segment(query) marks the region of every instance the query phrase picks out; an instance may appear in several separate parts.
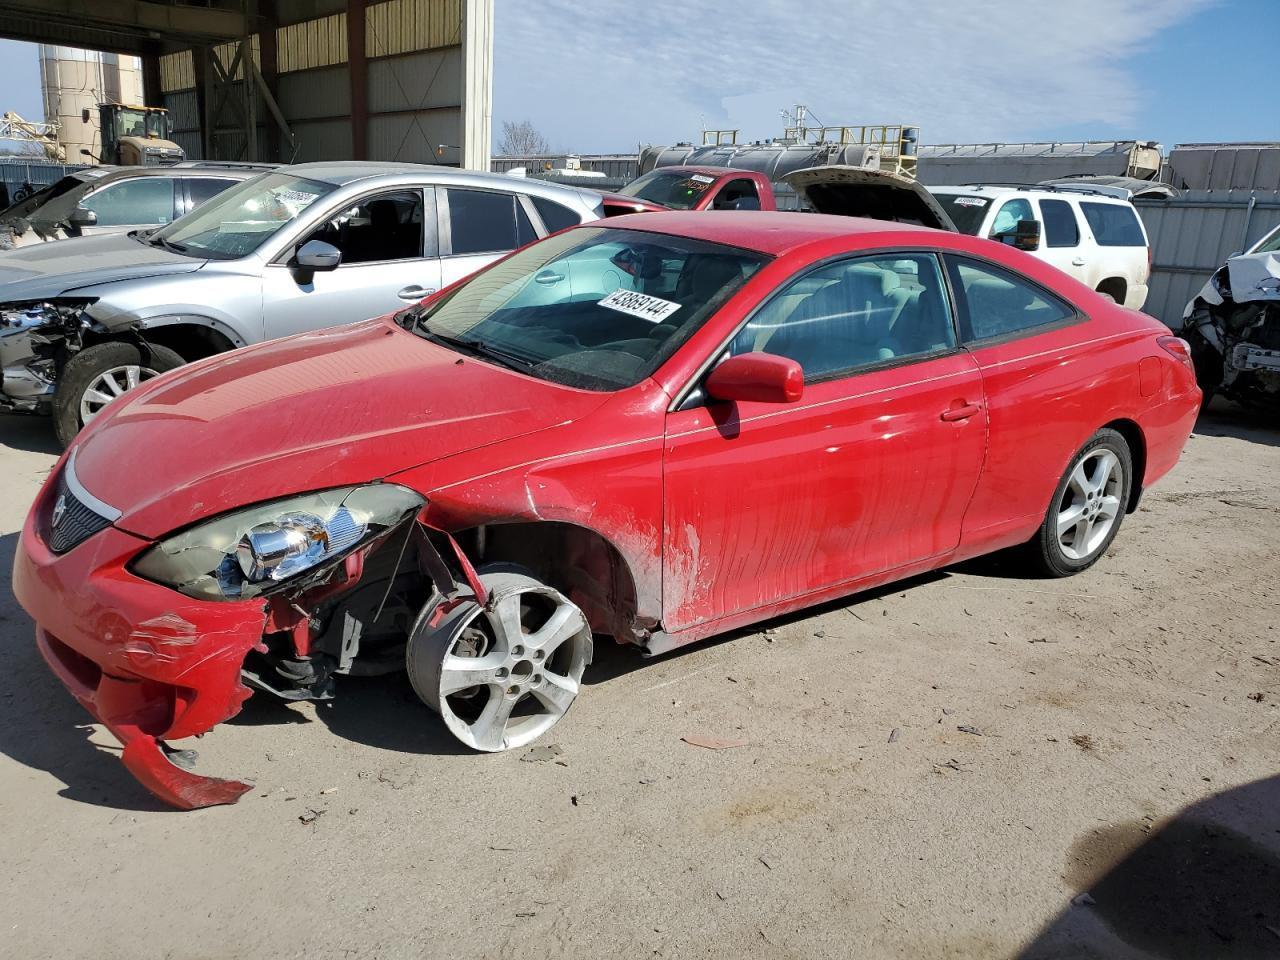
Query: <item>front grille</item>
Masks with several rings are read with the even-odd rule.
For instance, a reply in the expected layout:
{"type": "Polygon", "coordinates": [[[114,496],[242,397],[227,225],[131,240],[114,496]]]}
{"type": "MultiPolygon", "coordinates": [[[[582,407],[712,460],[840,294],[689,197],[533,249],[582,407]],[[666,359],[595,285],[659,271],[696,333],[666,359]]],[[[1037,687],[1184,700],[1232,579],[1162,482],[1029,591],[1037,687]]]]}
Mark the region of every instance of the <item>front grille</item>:
{"type": "Polygon", "coordinates": [[[54,553],[63,554],[96,533],[111,525],[111,520],[101,515],[77,498],[68,487],[64,479],[60,479],[58,495],[54,502],[50,520],[49,547],[54,553]]]}

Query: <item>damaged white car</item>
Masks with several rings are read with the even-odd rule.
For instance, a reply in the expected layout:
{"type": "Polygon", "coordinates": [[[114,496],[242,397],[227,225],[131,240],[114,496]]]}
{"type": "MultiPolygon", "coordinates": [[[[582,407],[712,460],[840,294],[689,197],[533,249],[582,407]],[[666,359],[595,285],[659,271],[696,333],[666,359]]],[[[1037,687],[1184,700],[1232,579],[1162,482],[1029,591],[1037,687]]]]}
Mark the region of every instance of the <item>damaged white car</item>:
{"type": "Polygon", "coordinates": [[[1207,404],[1215,393],[1247,406],[1280,412],[1280,225],[1244,253],[1228,258],[1186,307],[1181,335],[1191,344],[1197,377],[1207,404]]]}

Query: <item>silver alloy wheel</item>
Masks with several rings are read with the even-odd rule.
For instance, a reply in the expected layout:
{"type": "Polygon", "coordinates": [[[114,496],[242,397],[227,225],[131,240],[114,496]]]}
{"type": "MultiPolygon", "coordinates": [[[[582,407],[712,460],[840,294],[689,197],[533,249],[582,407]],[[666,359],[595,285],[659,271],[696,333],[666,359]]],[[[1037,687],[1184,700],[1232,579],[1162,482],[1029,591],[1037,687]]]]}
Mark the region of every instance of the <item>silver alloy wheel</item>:
{"type": "Polygon", "coordinates": [[[135,364],[114,367],[102,372],[92,380],[81,396],[80,403],[80,418],[82,423],[86,424],[113,400],[139,385],[143,381],[157,376],[159,372],[147,367],[135,364]]]}
{"type": "Polygon", "coordinates": [[[491,596],[484,608],[469,599],[456,604],[434,627],[426,625],[411,638],[407,655],[410,678],[418,695],[440,714],[448,729],[458,740],[478,751],[495,752],[525,746],[552,728],[565,714],[579,693],[582,675],[592,653],[591,631],[581,610],[555,589],[521,573],[483,573],[482,579],[491,596]]]}
{"type": "Polygon", "coordinates": [[[1122,509],[1121,496],[1124,490],[1124,469],[1117,455],[1107,447],[1099,447],[1088,452],[1073,469],[1059,505],[1057,517],[1057,534],[1059,547],[1067,558],[1078,562],[1090,559],[1104,543],[1116,523],[1122,509]]]}

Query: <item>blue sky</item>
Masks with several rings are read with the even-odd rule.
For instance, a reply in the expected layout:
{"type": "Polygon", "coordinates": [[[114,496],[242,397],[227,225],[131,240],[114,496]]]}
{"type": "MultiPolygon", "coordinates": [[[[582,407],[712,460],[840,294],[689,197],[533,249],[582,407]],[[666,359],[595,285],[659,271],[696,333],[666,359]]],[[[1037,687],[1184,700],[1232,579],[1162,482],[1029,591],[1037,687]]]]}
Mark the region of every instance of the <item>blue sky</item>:
{"type": "Polygon", "coordinates": [[[495,132],[504,120],[530,119],[556,148],[588,152],[633,150],[638,142],[666,143],[698,137],[701,127],[739,127],[749,141],[781,133],[780,110],[800,101],[826,124],[912,122],[921,125],[924,143],[1135,137],[1173,143],[1218,140],[1280,140],[1275,43],[1280,31],[1280,0],[915,0],[901,5],[877,0],[652,0],[640,6],[632,0],[538,0],[496,0],[495,132]]]}
{"type": "MultiPolygon", "coordinates": [[[[1280,0],[921,0],[899,5],[877,0],[652,0],[640,5],[633,0],[496,0],[495,136],[504,120],[530,119],[556,148],[586,152],[629,152],[640,142],[666,143],[697,137],[701,127],[740,127],[748,140],[780,133],[780,110],[802,101],[824,123],[914,122],[922,125],[924,142],[1138,137],[1163,141],[1280,140],[1276,43],[1280,30],[1280,0]]],[[[0,108],[41,119],[39,76],[34,45],[0,40],[0,108]]]]}

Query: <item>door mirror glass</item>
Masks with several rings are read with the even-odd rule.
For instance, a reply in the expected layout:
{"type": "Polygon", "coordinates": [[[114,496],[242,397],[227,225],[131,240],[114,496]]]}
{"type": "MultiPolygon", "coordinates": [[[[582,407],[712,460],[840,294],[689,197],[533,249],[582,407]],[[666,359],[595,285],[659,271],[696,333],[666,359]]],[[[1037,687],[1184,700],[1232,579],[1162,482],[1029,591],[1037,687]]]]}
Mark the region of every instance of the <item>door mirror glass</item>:
{"type": "Polygon", "coordinates": [[[790,403],[800,399],[803,391],[804,377],[801,365],[792,359],[767,353],[748,353],[728,358],[716,367],[706,379],[705,392],[710,398],[725,401],[745,401],[769,403],[790,403]]]}
{"type": "Polygon", "coordinates": [[[1041,235],[1041,224],[1036,220],[1020,220],[1013,233],[1012,244],[1016,249],[1031,251],[1038,249],[1041,235]]]}

